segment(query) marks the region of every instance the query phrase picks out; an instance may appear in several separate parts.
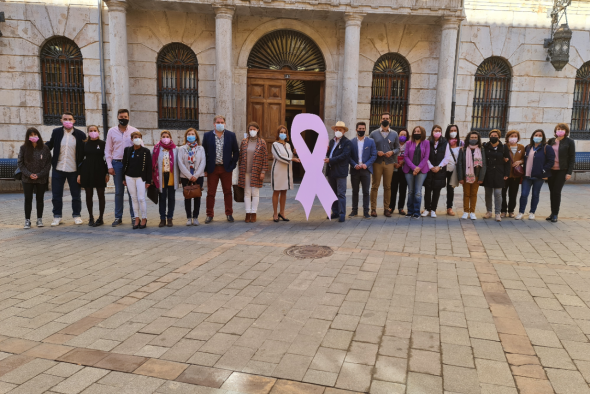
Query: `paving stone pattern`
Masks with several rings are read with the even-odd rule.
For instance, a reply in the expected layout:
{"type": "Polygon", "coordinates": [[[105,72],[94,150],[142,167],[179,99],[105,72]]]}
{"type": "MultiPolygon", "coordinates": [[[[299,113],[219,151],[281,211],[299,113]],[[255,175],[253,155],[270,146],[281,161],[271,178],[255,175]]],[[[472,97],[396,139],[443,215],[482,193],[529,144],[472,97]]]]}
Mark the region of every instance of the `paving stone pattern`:
{"type": "MultiPolygon", "coordinates": [[[[286,212],[291,222],[272,223],[268,191],[264,191],[256,224],[243,223],[243,204],[235,204],[236,223],[230,224],[220,214],[211,225],[184,227],[182,198],[178,194],[175,227],[159,229],[157,207],[150,203],[147,230],[131,230],[127,216],[124,226],[95,228],[73,225],[66,202],[64,224],[56,228],[22,230],[22,198],[18,195],[0,195],[0,393],[272,393],[350,394],[355,393],[522,393],[590,393],[590,296],[589,221],[584,215],[590,191],[586,185],[567,185],[561,221],[556,224],[547,223],[541,213],[548,206],[548,195],[543,192],[537,220],[467,221],[441,214],[437,219],[409,220],[398,215],[367,220],[356,217],[343,223],[327,221],[319,205],[314,207],[308,223],[302,209],[290,194],[286,212]],[[285,249],[296,244],[331,246],[335,254],[322,259],[295,259],[284,254],[285,249]]],[[[108,196],[106,223],[112,221],[112,195],[108,196]]],[[[50,223],[51,203],[47,200],[45,222],[50,223]]]]}

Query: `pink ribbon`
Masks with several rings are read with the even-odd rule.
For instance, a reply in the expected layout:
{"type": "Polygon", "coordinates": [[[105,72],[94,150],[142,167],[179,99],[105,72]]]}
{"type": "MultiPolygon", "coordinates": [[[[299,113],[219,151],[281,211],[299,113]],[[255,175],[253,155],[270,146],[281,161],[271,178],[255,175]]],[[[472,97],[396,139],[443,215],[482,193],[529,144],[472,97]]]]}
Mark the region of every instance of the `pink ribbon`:
{"type": "Polygon", "coordinates": [[[308,221],[311,209],[316,195],[317,195],[329,219],[332,204],[337,198],[322,171],[329,139],[327,130],[323,122],[319,116],[312,114],[299,114],[294,117],[291,129],[291,139],[304,168],[305,173],[297,194],[296,199],[303,205],[308,221]],[[308,148],[301,134],[304,130],[314,130],[318,135],[313,154],[308,148]]]}

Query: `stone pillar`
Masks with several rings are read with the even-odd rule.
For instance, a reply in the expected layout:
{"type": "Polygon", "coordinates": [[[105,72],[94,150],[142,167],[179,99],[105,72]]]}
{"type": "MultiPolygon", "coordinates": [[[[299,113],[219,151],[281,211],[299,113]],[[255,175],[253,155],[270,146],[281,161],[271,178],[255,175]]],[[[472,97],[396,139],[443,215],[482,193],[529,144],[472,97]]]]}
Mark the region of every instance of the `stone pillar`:
{"type": "Polygon", "coordinates": [[[128,46],[127,35],[126,10],[128,5],[126,1],[108,0],[106,2],[108,7],[109,23],[110,53],[112,100],[113,104],[112,111],[115,120],[117,116],[117,110],[124,108],[130,110],[130,95],[128,65],[128,46]]]}
{"type": "Polygon", "coordinates": [[[447,125],[450,123],[452,103],[453,84],[456,50],[456,43],[459,25],[462,19],[454,17],[443,17],[442,21],[440,51],[439,56],[435,112],[434,123],[440,125],[445,130],[447,125]]]}
{"type": "MultiPolygon", "coordinates": [[[[214,7],[216,16],[215,31],[215,43],[216,65],[215,71],[216,83],[216,106],[215,113],[226,117],[226,128],[233,131],[233,127],[233,68],[232,45],[232,22],[235,9],[232,7],[221,7],[214,7]]],[[[207,128],[211,126],[204,122],[203,127],[207,128]]],[[[213,124],[213,118],[209,121],[213,124]]]]}
{"type": "Polygon", "coordinates": [[[349,129],[347,136],[355,136],[355,125],[357,121],[358,89],[359,66],[360,46],[360,37],[361,23],[365,14],[351,13],[345,14],[345,40],[344,51],[343,74],[342,80],[343,84],[341,102],[341,119],[349,129]]]}

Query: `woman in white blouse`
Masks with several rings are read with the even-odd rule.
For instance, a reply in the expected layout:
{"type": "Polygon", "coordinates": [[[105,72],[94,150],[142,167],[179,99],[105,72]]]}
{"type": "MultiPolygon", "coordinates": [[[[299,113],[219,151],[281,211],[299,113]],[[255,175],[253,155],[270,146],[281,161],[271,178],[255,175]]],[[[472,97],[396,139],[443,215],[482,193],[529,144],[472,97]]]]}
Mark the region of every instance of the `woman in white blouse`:
{"type": "Polygon", "coordinates": [[[284,212],[287,194],[287,190],[293,189],[293,177],[292,162],[300,162],[300,160],[294,156],[290,146],[287,128],[282,125],[278,127],[276,139],[272,146],[272,152],[274,159],[271,172],[271,185],[273,192],[272,200],[274,213],[273,218],[274,222],[278,222],[279,218],[284,221],[290,221],[285,216],[284,212]],[[280,211],[277,213],[279,201],[280,199],[280,211]]]}

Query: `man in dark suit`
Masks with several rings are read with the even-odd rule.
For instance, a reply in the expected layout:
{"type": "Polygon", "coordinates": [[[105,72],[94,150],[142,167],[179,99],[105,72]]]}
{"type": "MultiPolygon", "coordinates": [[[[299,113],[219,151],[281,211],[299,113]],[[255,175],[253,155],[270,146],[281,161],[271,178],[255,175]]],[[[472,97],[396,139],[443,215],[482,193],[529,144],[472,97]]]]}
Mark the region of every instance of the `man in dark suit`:
{"type": "Polygon", "coordinates": [[[351,152],[351,141],[343,135],[348,129],[342,121],[338,121],[332,128],[335,132],[335,137],[330,141],[325,162],[327,166],[326,174],[330,185],[337,196],[338,200],[333,203],[331,219],[338,218],[340,223],[345,221],[346,198],[346,193],[348,170],[351,152]]]}
{"type": "Polygon", "coordinates": [[[363,200],[363,214],[364,218],[371,218],[369,213],[370,191],[371,178],[373,171],[373,164],[377,158],[377,151],[375,143],[371,138],[365,137],[366,131],[366,123],[359,121],[356,125],[357,136],[351,142],[352,146],[350,160],[350,167],[352,191],[352,210],[348,217],[353,217],[358,215],[359,190],[359,185],[362,184],[363,200]]]}
{"type": "Polygon", "coordinates": [[[215,129],[204,134],[203,142],[203,146],[206,156],[206,162],[205,175],[207,178],[207,188],[206,211],[207,217],[205,223],[208,224],[213,220],[214,214],[215,197],[218,184],[221,179],[225,208],[225,214],[229,222],[234,222],[232,202],[232,171],[235,169],[239,159],[239,148],[235,134],[230,131],[225,129],[225,117],[218,115],[214,118],[215,129]]]}
{"type": "Polygon", "coordinates": [[[81,188],[77,181],[77,175],[78,168],[84,157],[84,141],[87,137],[83,131],[74,128],[75,120],[72,113],[68,112],[64,112],[61,119],[62,126],[53,130],[50,140],[45,144],[53,151],[52,164],[52,198],[54,219],[51,225],[56,227],[61,223],[63,204],[63,193],[66,180],[67,180],[72,198],[72,206],[73,216],[75,224],[80,225],[83,223],[81,216],[81,188]]]}

